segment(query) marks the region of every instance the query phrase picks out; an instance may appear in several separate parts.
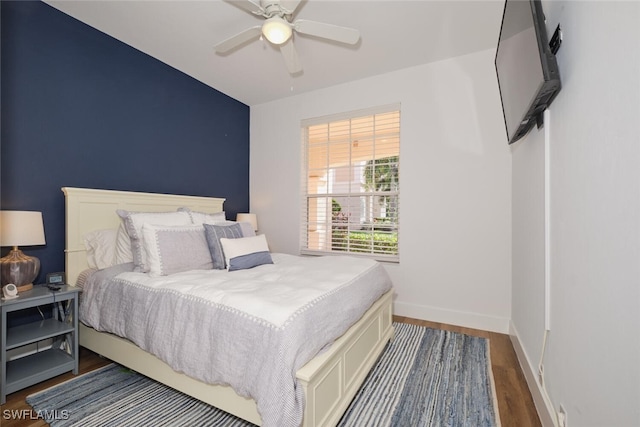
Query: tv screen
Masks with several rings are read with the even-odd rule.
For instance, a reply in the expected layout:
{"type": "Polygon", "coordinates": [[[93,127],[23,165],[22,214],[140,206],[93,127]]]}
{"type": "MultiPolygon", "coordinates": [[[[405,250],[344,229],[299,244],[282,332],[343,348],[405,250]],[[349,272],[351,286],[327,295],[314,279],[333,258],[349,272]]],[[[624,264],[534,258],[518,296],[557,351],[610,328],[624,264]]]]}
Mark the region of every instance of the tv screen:
{"type": "Polygon", "coordinates": [[[536,122],[538,118],[553,100],[561,88],[560,78],[556,59],[549,46],[542,8],[539,0],[506,0],[495,61],[508,142],[512,144],[527,134],[536,122]]]}

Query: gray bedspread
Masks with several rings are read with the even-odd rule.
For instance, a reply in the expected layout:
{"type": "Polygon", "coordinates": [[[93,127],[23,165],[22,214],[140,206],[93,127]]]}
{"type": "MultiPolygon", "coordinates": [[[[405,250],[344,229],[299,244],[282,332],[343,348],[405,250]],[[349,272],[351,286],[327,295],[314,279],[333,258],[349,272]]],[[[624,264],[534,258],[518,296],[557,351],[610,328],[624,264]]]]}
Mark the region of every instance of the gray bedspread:
{"type": "Polygon", "coordinates": [[[140,273],[122,272],[131,268],[125,265],[99,271],[88,278],[85,284],[80,311],[80,321],[100,331],[105,331],[124,337],[164,361],[175,370],[206,383],[230,385],[239,395],[255,399],[264,427],[300,426],[303,417],[304,395],[295,377],[296,371],[341,335],[360,318],[372,304],[391,288],[390,278],[381,264],[367,259],[351,257],[298,257],[273,253],[274,264],[261,266],[243,272],[207,271],[167,276],[158,282],[140,273]]]}

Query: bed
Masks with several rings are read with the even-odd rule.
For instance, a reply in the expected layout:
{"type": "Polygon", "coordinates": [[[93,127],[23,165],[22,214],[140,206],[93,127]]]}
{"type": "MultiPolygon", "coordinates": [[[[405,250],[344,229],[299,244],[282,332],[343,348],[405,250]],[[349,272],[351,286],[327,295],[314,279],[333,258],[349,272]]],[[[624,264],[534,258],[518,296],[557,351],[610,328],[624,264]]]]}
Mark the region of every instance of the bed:
{"type": "MultiPolygon", "coordinates": [[[[331,426],[337,423],[388,341],[393,338],[392,315],[392,290],[388,290],[372,303],[363,315],[344,333],[295,372],[295,382],[303,397],[302,426],[331,426]]],[[[62,190],[65,196],[66,216],[66,244],[65,255],[67,279],[70,284],[76,284],[80,275],[89,268],[83,236],[95,230],[119,228],[121,220],[115,213],[117,209],[144,212],[167,212],[186,207],[196,212],[213,213],[223,211],[224,199],[215,198],[64,187],[62,190]]],[[[176,371],[164,361],[130,341],[108,332],[101,332],[80,322],[80,345],[105,357],[191,396],[255,424],[264,425],[256,401],[238,394],[229,386],[208,383],[176,371]]]]}

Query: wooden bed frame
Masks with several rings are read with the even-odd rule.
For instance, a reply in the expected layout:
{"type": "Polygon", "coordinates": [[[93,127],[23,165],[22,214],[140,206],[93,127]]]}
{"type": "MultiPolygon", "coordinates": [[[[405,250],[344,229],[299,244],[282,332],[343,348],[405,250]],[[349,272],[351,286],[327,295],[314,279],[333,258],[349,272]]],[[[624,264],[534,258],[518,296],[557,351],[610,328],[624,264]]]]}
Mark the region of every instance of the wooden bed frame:
{"type": "MultiPolygon", "coordinates": [[[[388,291],[344,335],[334,342],[328,350],[311,360],[295,374],[303,387],[306,399],[303,427],[332,426],[338,422],[388,341],[393,338],[392,315],[392,291],[388,291]]],[[[79,274],[88,267],[83,239],[85,233],[96,230],[118,228],[120,220],[115,211],[119,209],[150,212],[173,211],[180,207],[188,207],[193,210],[212,213],[222,211],[224,199],[215,198],[89,189],[64,187],[66,214],[66,271],[68,283],[75,285],[79,274]]],[[[255,424],[262,424],[254,401],[238,395],[228,386],[206,384],[176,372],[161,360],[141,349],[131,342],[114,335],[97,331],[80,323],[80,345],[125,366],[182,392],[255,424]]]]}

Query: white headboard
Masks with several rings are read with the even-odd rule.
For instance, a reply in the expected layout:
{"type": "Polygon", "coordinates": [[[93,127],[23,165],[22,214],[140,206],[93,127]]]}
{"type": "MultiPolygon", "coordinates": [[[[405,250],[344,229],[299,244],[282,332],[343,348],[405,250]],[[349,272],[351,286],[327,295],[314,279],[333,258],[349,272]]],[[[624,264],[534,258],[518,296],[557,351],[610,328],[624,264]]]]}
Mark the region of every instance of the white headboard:
{"type": "Polygon", "coordinates": [[[211,213],[223,211],[224,198],[217,198],[121,191],[65,187],[61,189],[65,195],[65,216],[66,230],[65,267],[68,284],[75,285],[78,275],[88,267],[83,237],[87,232],[103,229],[118,229],[120,222],[120,218],[116,213],[116,209],[147,212],[175,211],[181,207],[188,207],[195,211],[211,213]]]}

